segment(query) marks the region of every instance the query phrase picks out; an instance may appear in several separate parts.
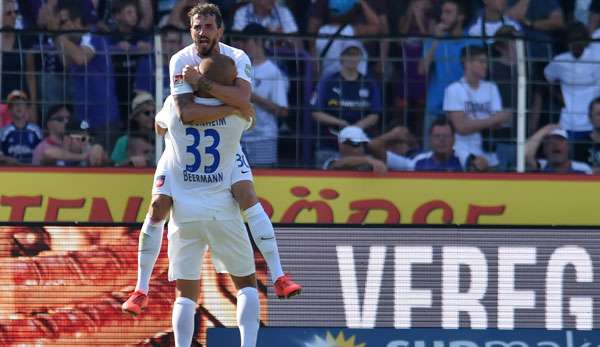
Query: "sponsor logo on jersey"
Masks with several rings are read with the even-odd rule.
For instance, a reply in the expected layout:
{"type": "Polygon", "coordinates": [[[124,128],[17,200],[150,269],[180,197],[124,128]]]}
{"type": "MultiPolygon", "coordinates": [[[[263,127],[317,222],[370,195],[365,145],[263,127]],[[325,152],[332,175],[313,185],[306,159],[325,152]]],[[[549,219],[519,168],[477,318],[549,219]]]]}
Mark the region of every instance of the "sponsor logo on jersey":
{"type": "Polygon", "coordinates": [[[165,182],[166,178],[166,176],[164,175],[159,175],[161,176],[157,176],[155,180],[155,186],[158,187],[158,188],[163,186],[165,182]]]}
{"type": "Polygon", "coordinates": [[[174,87],[175,86],[179,86],[183,84],[184,83],[184,79],[182,74],[177,74],[179,75],[174,75],[173,80],[174,87]]]}

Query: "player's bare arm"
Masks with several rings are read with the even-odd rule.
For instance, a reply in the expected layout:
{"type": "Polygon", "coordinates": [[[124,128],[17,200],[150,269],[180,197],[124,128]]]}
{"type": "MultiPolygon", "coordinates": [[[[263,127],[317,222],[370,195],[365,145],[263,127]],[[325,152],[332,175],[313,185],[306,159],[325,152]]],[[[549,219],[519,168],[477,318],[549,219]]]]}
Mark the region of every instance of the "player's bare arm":
{"type": "Polygon", "coordinates": [[[241,110],[244,115],[252,109],[251,98],[251,84],[247,81],[240,78],[237,78],[232,86],[225,85],[212,81],[202,74],[195,68],[190,66],[186,66],[183,71],[184,80],[193,87],[195,91],[203,91],[222,101],[226,104],[241,110]]]}
{"type": "Polygon", "coordinates": [[[210,106],[198,104],[194,102],[194,97],[192,93],[187,93],[183,94],[173,95],[173,97],[177,111],[181,120],[184,124],[201,123],[209,122],[217,120],[238,112],[235,108],[228,105],[216,106],[210,106]]]}

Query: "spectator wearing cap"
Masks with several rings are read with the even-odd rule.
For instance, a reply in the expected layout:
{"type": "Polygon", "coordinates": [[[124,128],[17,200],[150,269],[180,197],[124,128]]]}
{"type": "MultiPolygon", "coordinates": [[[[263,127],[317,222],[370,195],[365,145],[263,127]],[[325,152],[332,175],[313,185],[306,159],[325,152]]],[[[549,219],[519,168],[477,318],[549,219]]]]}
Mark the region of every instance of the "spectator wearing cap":
{"type": "Polygon", "coordinates": [[[288,7],[284,5],[277,4],[275,0],[253,0],[236,10],[234,17],[232,30],[241,31],[251,23],[257,23],[263,26],[271,33],[281,33],[292,34],[298,32],[298,28],[294,17],[288,7]]]}
{"type": "Polygon", "coordinates": [[[74,111],[74,118],[80,121],[84,119],[99,136],[98,140],[106,146],[114,135],[114,129],[118,127],[120,119],[115,88],[112,63],[107,43],[104,38],[85,31],[89,28],[83,17],[80,4],[73,2],[59,4],[60,30],[68,32],[57,37],[56,42],[58,49],[65,56],[67,69],[73,89],[74,111]]]}
{"type": "Polygon", "coordinates": [[[41,129],[35,124],[28,121],[29,115],[28,97],[23,91],[15,90],[8,95],[8,110],[12,119],[12,123],[5,127],[0,132],[0,150],[3,155],[11,157],[15,159],[22,164],[32,164],[32,159],[33,151],[43,137],[41,129]]]}
{"type": "Polygon", "coordinates": [[[110,156],[111,161],[118,166],[132,165],[138,167],[142,167],[152,165],[153,154],[154,118],[156,113],[155,102],[151,94],[144,92],[139,92],[131,102],[132,108],[129,120],[128,133],[118,138],[110,156]]]}
{"type": "Polygon", "coordinates": [[[319,124],[317,144],[317,165],[321,166],[324,159],[330,156],[331,152],[335,152],[337,148],[334,137],[330,135],[343,127],[354,125],[366,130],[372,128],[378,123],[382,109],[382,100],[380,90],[376,82],[368,79],[358,71],[358,67],[364,51],[351,40],[342,51],[340,56],[341,70],[330,75],[320,81],[312,101],[312,116],[319,124]]]}
{"type": "Polygon", "coordinates": [[[242,40],[240,42],[241,47],[248,55],[252,63],[252,81],[253,85],[251,98],[256,110],[256,125],[252,130],[245,132],[242,138],[242,146],[250,164],[254,166],[271,166],[277,164],[278,158],[278,120],[288,116],[288,96],[289,84],[287,76],[281,71],[277,65],[266,56],[263,37],[268,34],[267,29],[258,23],[251,23],[244,28],[242,40]]]}
{"type": "Polygon", "coordinates": [[[378,174],[383,174],[387,173],[387,168],[384,162],[367,154],[367,146],[369,139],[364,130],[356,126],[348,126],[341,130],[338,135],[338,144],[339,152],[324,162],[323,169],[330,170],[345,170],[368,171],[372,171],[378,174]]]}
{"type": "MultiPolygon", "coordinates": [[[[161,28],[161,38],[163,69],[163,97],[165,98],[170,95],[169,76],[169,63],[172,56],[182,48],[182,36],[180,30],[172,25],[169,25],[161,28]]],[[[134,92],[146,91],[155,96],[156,81],[155,77],[156,73],[156,63],[154,54],[142,56],[138,62],[135,74],[135,79],[134,92]]]]}
{"type": "Polygon", "coordinates": [[[544,70],[545,77],[550,82],[559,82],[564,103],[560,116],[560,127],[568,132],[571,140],[577,140],[588,137],[592,127],[588,115],[588,107],[591,101],[600,94],[600,64],[589,63],[598,59],[597,53],[589,44],[590,39],[588,31],[584,24],[576,21],[568,25],[565,44],[569,47],[568,51],[554,57],[544,70]]]}
{"type": "Polygon", "coordinates": [[[529,170],[546,172],[561,173],[577,173],[592,174],[592,169],[588,164],[570,159],[568,136],[567,132],[556,124],[548,124],[539,130],[527,140],[525,147],[526,163],[529,170]],[[536,157],[539,147],[543,141],[543,149],[544,159],[536,157]]]}

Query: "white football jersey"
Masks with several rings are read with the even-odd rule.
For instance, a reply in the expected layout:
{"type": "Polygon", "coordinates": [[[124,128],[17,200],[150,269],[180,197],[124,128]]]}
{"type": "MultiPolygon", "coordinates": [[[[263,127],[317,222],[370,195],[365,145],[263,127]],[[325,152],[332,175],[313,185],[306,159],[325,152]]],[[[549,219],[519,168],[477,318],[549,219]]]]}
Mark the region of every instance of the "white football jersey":
{"type": "MultiPolygon", "coordinates": [[[[169,157],[168,166],[173,202],[172,217],[178,222],[188,222],[202,220],[223,220],[239,218],[239,208],[230,191],[232,180],[232,171],[236,164],[236,158],[242,133],[251,124],[240,117],[233,115],[211,122],[193,125],[184,125],[179,118],[173,98],[169,96],[165,101],[163,107],[156,117],[158,125],[168,130],[165,136],[165,154],[169,157]]],[[[222,104],[218,99],[195,98],[195,102],[206,105],[216,106],[222,104]]]]}
{"type": "MultiPolygon", "coordinates": [[[[182,73],[183,69],[186,65],[194,66],[198,66],[202,60],[194,44],[190,44],[172,56],[169,66],[171,96],[180,94],[193,93],[193,88],[188,83],[184,81],[182,73]]],[[[219,42],[219,49],[220,53],[233,59],[235,63],[237,71],[237,77],[251,83],[252,69],[250,60],[244,51],[219,42]]]]}

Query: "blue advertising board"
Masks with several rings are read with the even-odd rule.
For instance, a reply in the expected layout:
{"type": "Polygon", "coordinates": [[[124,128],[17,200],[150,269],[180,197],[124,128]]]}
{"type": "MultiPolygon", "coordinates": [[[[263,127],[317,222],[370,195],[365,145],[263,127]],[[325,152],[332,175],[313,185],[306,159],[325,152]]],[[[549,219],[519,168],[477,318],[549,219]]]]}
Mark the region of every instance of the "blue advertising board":
{"type": "MultiPolygon", "coordinates": [[[[525,329],[506,330],[490,329],[481,330],[463,329],[418,328],[408,329],[380,328],[369,329],[316,328],[260,328],[257,347],[277,347],[281,346],[290,347],[600,347],[600,331],[525,329]]],[[[207,344],[210,347],[239,345],[239,331],[235,328],[209,328],[207,344]]]]}

